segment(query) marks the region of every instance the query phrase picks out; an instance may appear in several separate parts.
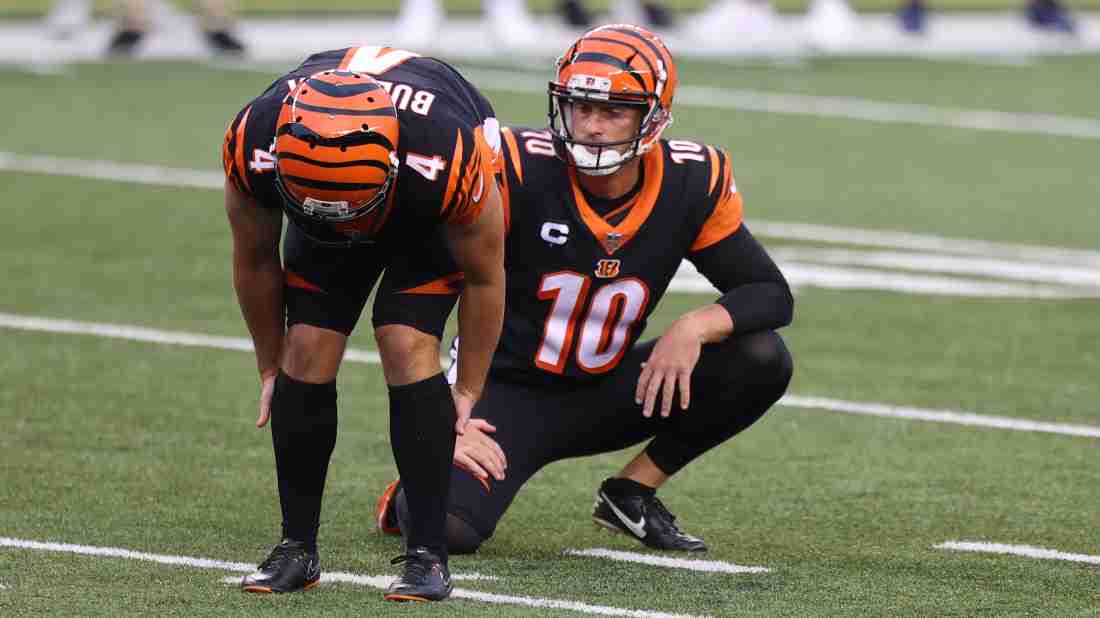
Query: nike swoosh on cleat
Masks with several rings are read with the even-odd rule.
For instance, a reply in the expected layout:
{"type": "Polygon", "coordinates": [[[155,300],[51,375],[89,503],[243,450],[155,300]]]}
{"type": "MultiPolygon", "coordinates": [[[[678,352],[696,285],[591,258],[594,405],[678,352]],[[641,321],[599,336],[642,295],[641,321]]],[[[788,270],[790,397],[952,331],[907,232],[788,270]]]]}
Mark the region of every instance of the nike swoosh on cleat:
{"type": "Polygon", "coordinates": [[[645,538],[647,534],[645,527],[646,520],[643,515],[636,523],[628,518],[621,510],[616,507],[614,503],[602,490],[600,493],[601,497],[608,505],[621,522],[633,533],[639,538],[645,538]]]}

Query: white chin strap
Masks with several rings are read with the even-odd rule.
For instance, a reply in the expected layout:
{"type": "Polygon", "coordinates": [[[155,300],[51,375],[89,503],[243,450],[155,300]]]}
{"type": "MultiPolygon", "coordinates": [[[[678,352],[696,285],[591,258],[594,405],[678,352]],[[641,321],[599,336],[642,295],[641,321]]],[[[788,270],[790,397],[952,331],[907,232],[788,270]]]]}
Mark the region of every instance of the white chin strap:
{"type": "Polygon", "coordinates": [[[592,153],[584,146],[577,144],[572,144],[569,149],[579,172],[592,176],[601,176],[610,175],[618,171],[628,158],[614,149],[605,149],[600,156],[592,153]],[[604,166],[595,168],[598,162],[604,166]]]}

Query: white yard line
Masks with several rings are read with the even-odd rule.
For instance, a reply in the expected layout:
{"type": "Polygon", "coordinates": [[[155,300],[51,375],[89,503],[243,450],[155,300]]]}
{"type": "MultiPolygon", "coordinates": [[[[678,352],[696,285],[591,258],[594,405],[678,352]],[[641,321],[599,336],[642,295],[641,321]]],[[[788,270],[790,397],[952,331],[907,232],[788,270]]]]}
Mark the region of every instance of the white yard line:
{"type": "MultiPolygon", "coordinates": [[[[1064,299],[1100,297],[1100,252],[1000,243],[872,230],[780,222],[754,221],[751,226],[760,236],[787,240],[850,244],[934,252],[930,255],[775,247],[776,256],[789,258],[781,264],[793,286],[849,290],[877,290],[903,293],[995,298],[1064,299]],[[844,264],[890,268],[902,270],[983,275],[1033,281],[1037,284],[1020,284],[945,276],[886,272],[848,267],[844,264]],[[793,258],[803,258],[827,263],[806,263],[793,258]],[[941,253],[975,256],[970,260],[941,253]]],[[[27,156],[0,151],[0,170],[19,171],[166,186],[217,189],[223,185],[220,172],[43,156],[27,156]]],[[[676,292],[711,293],[714,288],[685,261],[669,289],[676,292]]]]}
{"type": "MultiPolygon", "coordinates": [[[[1083,437],[1100,438],[1100,427],[1095,426],[1035,421],[1006,417],[989,416],[959,411],[926,409],[878,403],[856,402],[818,397],[787,395],[780,400],[780,405],[853,414],[934,422],[1083,437]]],[[[249,351],[253,349],[248,339],[215,336],[177,331],[165,331],[138,326],[97,323],[0,313],[0,328],[39,332],[47,332],[97,336],[153,343],[249,351]]],[[[381,360],[376,351],[350,348],[345,352],[345,359],[352,362],[378,364],[381,360]]]]}
{"type": "MultiPolygon", "coordinates": [[[[752,219],[750,225],[755,235],[766,237],[796,241],[857,245],[940,253],[948,253],[1030,261],[1035,260],[1058,264],[1100,267],[1100,252],[1065,248],[945,237],[904,232],[752,219]]],[[[219,190],[223,187],[223,174],[218,171],[203,170],[40,155],[29,155],[0,151],[0,171],[21,171],[55,175],[146,184],[219,190]]]]}
{"type": "MultiPolygon", "coordinates": [[[[155,554],[119,548],[90,546],[60,543],[42,542],[0,537],[0,547],[8,547],[94,556],[130,559],[169,565],[247,573],[256,569],[255,564],[171,555],[155,554]]],[[[636,618],[698,618],[692,615],[594,605],[578,601],[495,594],[457,588],[452,592],[452,597],[491,603],[543,608],[565,609],[587,614],[636,618]]],[[[342,572],[332,572],[322,574],[322,582],[348,583],[380,589],[384,589],[393,580],[393,576],[367,576],[342,572]]]]}
{"type": "Polygon", "coordinates": [[[787,395],[779,400],[779,405],[801,408],[822,410],[852,414],[942,423],[1030,432],[1047,433],[1079,437],[1100,438],[1100,427],[1095,426],[1037,421],[1016,418],[981,415],[962,411],[926,409],[878,403],[856,402],[820,397],[813,397],[794,395],[787,395]]]}
{"type": "MultiPolygon", "coordinates": [[[[984,298],[1066,299],[1093,298],[1100,297],[1100,286],[1043,285],[1034,283],[1021,283],[930,274],[919,274],[820,264],[777,259],[778,264],[790,285],[796,289],[804,287],[843,290],[869,290],[916,294],[984,298]]],[[[690,262],[684,261],[667,289],[674,292],[716,294],[715,288],[690,262]]],[[[774,255],[782,255],[777,246],[774,255]]]]}
{"type": "Polygon", "coordinates": [[[843,249],[825,249],[802,246],[778,245],[769,249],[769,253],[779,262],[795,261],[807,263],[864,267],[921,272],[931,272],[1063,285],[1100,288],[1100,265],[1094,267],[1047,264],[1030,260],[994,258],[933,253],[924,253],[897,251],[870,251],[843,249]]]}
{"type": "Polygon", "coordinates": [[[27,172],[102,180],[175,187],[209,189],[223,188],[224,174],[220,172],[139,164],[49,156],[25,155],[0,151],[0,170],[5,171],[27,172]]]}
{"type": "Polygon", "coordinates": [[[721,561],[713,561],[676,558],[600,548],[582,549],[570,549],[563,552],[567,555],[585,557],[596,557],[619,561],[636,563],[671,568],[703,572],[738,574],[751,573],[769,573],[770,569],[759,566],[743,566],[721,561]]]}
{"type": "MultiPolygon", "coordinates": [[[[1086,139],[1100,139],[1100,119],[1044,114],[1002,112],[994,110],[948,108],[917,104],[884,102],[852,97],[836,97],[782,93],[688,85],[680,85],[676,97],[676,105],[725,110],[738,110],[867,121],[894,124],[907,124],[1086,139]]],[[[466,69],[463,76],[484,90],[525,94],[546,94],[547,78],[527,72],[475,69],[466,69]]]]}
{"type": "Polygon", "coordinates": [[[1100,565],[1100,556],[1070,553],[1026,545],[1020,545],[965,541],[948,541],[934,546],[935,549],[940,549],[956,551],[1014,555],[1038,559],[1057,560],[1100,565]]]}
{"type": "Polygon", "coordinates": [[[1087,250],[955,238],[895,231],[854,228],[814,224],[752,220],[747,223],[755,235],[772,238],[796,241],[852,245],[942,253],[949,253],[996,258],[1011,259],[1100,268],[1100,252],[1087,250]]]}
{"type": "MultiPolygon", "coordinates": [[[[230,350],[253,351],[252,341],[245,338],[225,337],[178,331],[167,331],[138,326],[77,321],[0,313],[0,327],[29,331],[87,335],[143,342],[230,350]]],[[[372,363],[380,363],[380,357],[376,351],[348,348],[345,354],[345,359],[355,362],[372,363]]]]}

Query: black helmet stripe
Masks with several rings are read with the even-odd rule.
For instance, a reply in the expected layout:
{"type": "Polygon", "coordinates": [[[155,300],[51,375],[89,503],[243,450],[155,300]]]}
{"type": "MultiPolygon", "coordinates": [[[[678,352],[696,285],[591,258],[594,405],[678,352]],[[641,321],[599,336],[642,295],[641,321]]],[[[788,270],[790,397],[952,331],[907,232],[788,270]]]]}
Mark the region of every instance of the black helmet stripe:
{"type": "Polygon", "coordinates": [[[359,160],[332,162],[314,159],[291,152],[285,152],[278,155],[280,160],[286,159],[300,161],[308,164],[326,168],[339,168],[361,166],[373,167],[387,172],[391,168],[382,162],[374,160],[359,160]]]}
{"type": "Polygon", "coordinates": [[[377,90],[382,89],[382,85],[372,81],[364,83],[354,84],[334,84],[314,78],[310,78],[305,85],[312,88],[321,93],[332,97],[341,98],[363,94],[377,90]]]}
{"type": "Polygon", "coordinates": [[[386,107],[367,110],[360,110],[336,108],[311,105],[298,100],[295,104],[295,109],[302,109],[315,112],[335,115],[358,116],[376,116],[397,117],[395,110],[390,107],[386,107]]]}
{"type": "Polygon", "coordinates": [[[377,183],[351,183],[319,180],[284,174],[280,177],[286,182],[291,182],[300,186],[318,189],[336,191],[358,191],[378,188],[384,185],[377,183]]]}
{"type": "Polygon", "coordinates": [[[620,45],[629,48],[633,53],[644,61],[650,72],[654,77],[655,85],[659,80],[659,76],[654,66],[647,56],[641,54],[639,49],[627,42],[619,40],[603,37],[594,36],[590,37],[586,37],[585,41],[597,41],[620,45]]]}
{"type": "MultiPolygon", "coordinates": [[[[637,39],[641,41],[651,49],[658,59],[664,60],[664,57],[661,53],[657,45],[644,36],[630,28],[613,27],[611,28],[607,28],[606,30],[620,33],[637,39]]],[[[666,47],[665,51],[671,60],[671,54],[666,47]]],[[[666,70],[670,70],[672,67],[666,67],[666,70]]]]}
{"type": "Polygon", "coordinates": [[[628,74],[636,80],[643,91],[647,90],[646,89],[645,83],[635,69],[626,62],[609,54],[594,52],[583,52],[576,55],[573,59],[573,63],[588,62],[593,62],[607,64],[616,68],[620,69],[628,74]]]}
{"type": "Polygon", "coordinates": [[[372,131],[361,131],[349,133],[338,137],[324,137],[299,122],[292,122],[281,125],[277,132],[277,137],[288,134],[300,140],[317,146],[334,147],[346,146],[351,147],[371,145],[380,145],[390,150],[396,150],[395,146],[385,135],[372,131]]]}

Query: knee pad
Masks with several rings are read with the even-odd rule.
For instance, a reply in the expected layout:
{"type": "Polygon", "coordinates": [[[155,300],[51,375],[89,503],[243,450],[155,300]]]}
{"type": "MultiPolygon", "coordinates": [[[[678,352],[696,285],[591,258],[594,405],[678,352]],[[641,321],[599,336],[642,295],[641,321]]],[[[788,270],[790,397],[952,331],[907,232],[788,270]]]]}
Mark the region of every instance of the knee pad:
{"type": "Polygon", "coordinates": [[[460,518],[449,513],[446,522],[446,535],[450,554],[471,554],[477,551],[485,539],[469,524],[460,518]]]}

